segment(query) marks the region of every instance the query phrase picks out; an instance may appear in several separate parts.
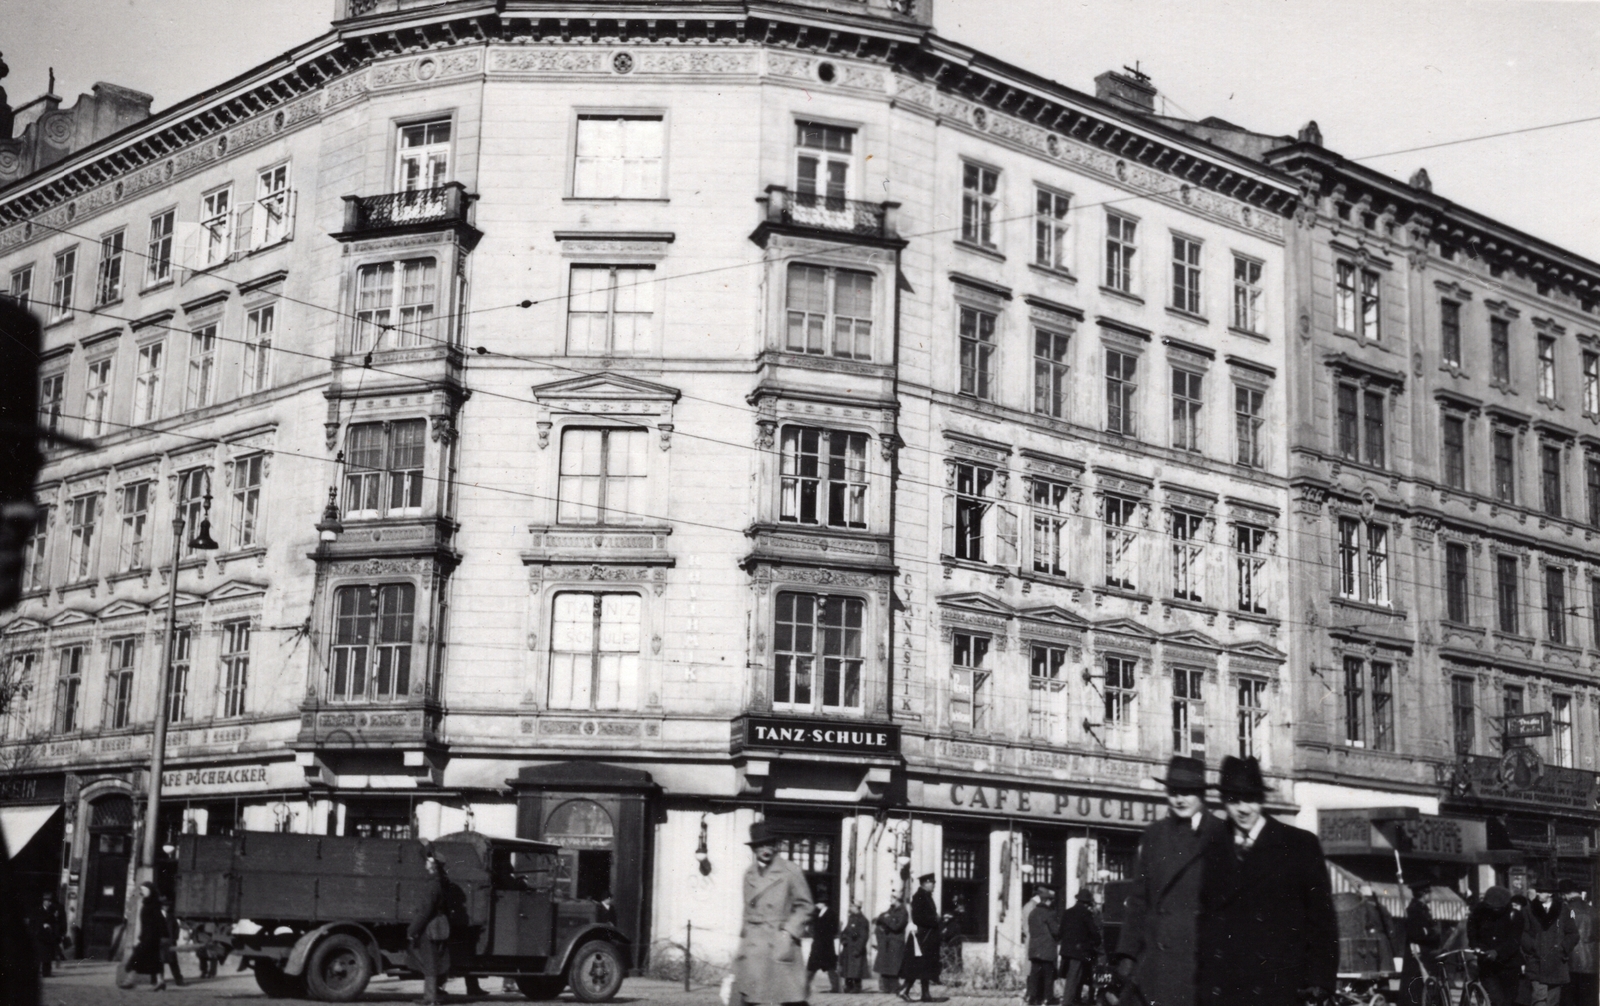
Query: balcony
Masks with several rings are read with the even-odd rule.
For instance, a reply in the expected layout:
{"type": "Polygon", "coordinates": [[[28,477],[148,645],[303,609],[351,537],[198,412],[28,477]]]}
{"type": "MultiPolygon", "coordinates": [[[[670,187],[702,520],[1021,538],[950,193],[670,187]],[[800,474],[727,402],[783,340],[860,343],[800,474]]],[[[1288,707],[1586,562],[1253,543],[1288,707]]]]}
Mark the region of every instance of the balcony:
{"type": "Polygon", "coordinates": [[[828,235],[862,243],[901,248],[906,244],[897,234],[895,220],[899,202],[874,203],[815,194],[793,192],[782,186],[768,186],[765,195],[757,199],[766,206],[765,218],[751,239],[765,248],[768,235],[774,233],[797,235],[828,235]]]}
{"type": "Polygon", "coordinates": [[[371,196],[344,195],[344,212],[342,230],[332,236],[344,242],[376,235],[454,229],[473,245],[481,234],[470,224],[471,206],[478,196],[466,192],[463,183],[452,182],[440,187],[371,196]]]}

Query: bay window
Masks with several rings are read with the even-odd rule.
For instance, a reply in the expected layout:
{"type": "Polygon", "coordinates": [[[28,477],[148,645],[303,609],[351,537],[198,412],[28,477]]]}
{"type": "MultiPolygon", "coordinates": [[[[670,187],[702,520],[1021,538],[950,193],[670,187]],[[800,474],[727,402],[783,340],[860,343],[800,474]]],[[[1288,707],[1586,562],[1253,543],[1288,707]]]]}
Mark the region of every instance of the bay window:
{"type": "Polygon", "coordinates": [[[363,353],[374,350],[422,347],[438,343],[436,320],[439,296],[437,260],[431,256],[413,259],[367,264],[357,269],[355,324],[350,353],[363,353]]]}
{"type": "Polygon", "coordinates": [[[423,472],[426,438],[426,419],[412,419],[383,423],[363,423],[350,426],[346,436],[344,509],[346,518],[374,518],[385,515],[415,515],[421,513],[424,477],[423,472]]]}
{"type": "Polygon", "coordinates": [[[804,524],[856,528],[866,528],[867,482],[867,438],[865,434],[792,426],[785,426],[781,438],[781,484],[780,521],[804,524]]]}
{"type": "Polygon", "coordinates": [[[859,711],[862,705],[864,601],[853,597],[783,591],[777,594],[774,629],[773,706],[804,711],[859,711]]]}
{"type": "Polygon", "coordinates": [[[416,586],[406,583],[342,586],[335,591],[333,646],[328,688],[330,701],[347,702],[404,700],[412,690],[412,656],[416,586]]]}
{"type": "Polygon", "coordinates": [[[790,352],[832,356],[846,359],[869,360],[872,355],[873,303],[873,277],[871,273],[796,263],[788,265],[785,299],[786,325],[785,349],[790,352]]]}

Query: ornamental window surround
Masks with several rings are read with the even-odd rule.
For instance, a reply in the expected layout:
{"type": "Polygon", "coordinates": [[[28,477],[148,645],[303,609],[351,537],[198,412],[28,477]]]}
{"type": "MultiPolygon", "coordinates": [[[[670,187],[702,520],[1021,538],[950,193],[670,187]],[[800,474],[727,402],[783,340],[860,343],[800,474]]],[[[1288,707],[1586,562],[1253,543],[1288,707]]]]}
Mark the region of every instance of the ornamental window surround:
{"type": "Polygon", "coordinates": [[[1395,751],[1395,664],[1386,661],[1368,660],[1360,656],[1346,655],[1343,659],[1344,741],[1348,746],[1383,751],[1395,751]]]}
{"type": "Polygon", "coordinates": [[[551,709],[638,709],[641,689],[642,596],[632,592],[560,592],[553,598],[548,702],[551,709]]]}
{"type": "Polygon", "coordinates": [[[1336,590],[1337,596],[1346,600],[1387,607],[1391,604],[1389,564],[1389,528],[1387,524],[1345,515],[1338,519],[1336,590]]]}

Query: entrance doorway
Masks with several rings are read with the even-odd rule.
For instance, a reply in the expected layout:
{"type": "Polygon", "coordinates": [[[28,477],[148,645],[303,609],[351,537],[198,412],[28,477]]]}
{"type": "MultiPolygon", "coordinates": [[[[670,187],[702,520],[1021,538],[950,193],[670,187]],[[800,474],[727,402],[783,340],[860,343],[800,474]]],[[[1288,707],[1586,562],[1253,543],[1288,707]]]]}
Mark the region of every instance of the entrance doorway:
{"type": "Polygon", "coordinates": [[[597,901],[612,895],[615,840],[615,826],[610,814],[594,800],[578,798],[561,803],[550,815],[545,825],[545,840],[562,845],[563,874],[559,882],[565,886],[568,897],[597,901]]]}
{"type": "Polygon", "coordinates": [[[93,958],[109,958],[113,932],[123,920],[127,888],[127,877],[132,855],[133,807],[131,798],[123,794],[111,794],[97,799],[90,804],[90,820],[83,903],[83,924],[86,955],[93,958]]]}

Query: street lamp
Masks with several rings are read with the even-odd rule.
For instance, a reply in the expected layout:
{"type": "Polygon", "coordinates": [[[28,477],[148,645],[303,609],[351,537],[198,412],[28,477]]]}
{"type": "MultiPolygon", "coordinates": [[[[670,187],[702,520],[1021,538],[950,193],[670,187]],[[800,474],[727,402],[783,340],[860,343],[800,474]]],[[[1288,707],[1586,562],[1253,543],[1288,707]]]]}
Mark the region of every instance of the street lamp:
{"type": "Polygon", "coordinates": [[[344,530],[340,517],[340,509],[337,503],[337,488],[331,485],[329,491],[329,499],[322,514],[322,519],[314,526],[319,533],[319,542],[330,543],[336,540],[344,530]]]}

